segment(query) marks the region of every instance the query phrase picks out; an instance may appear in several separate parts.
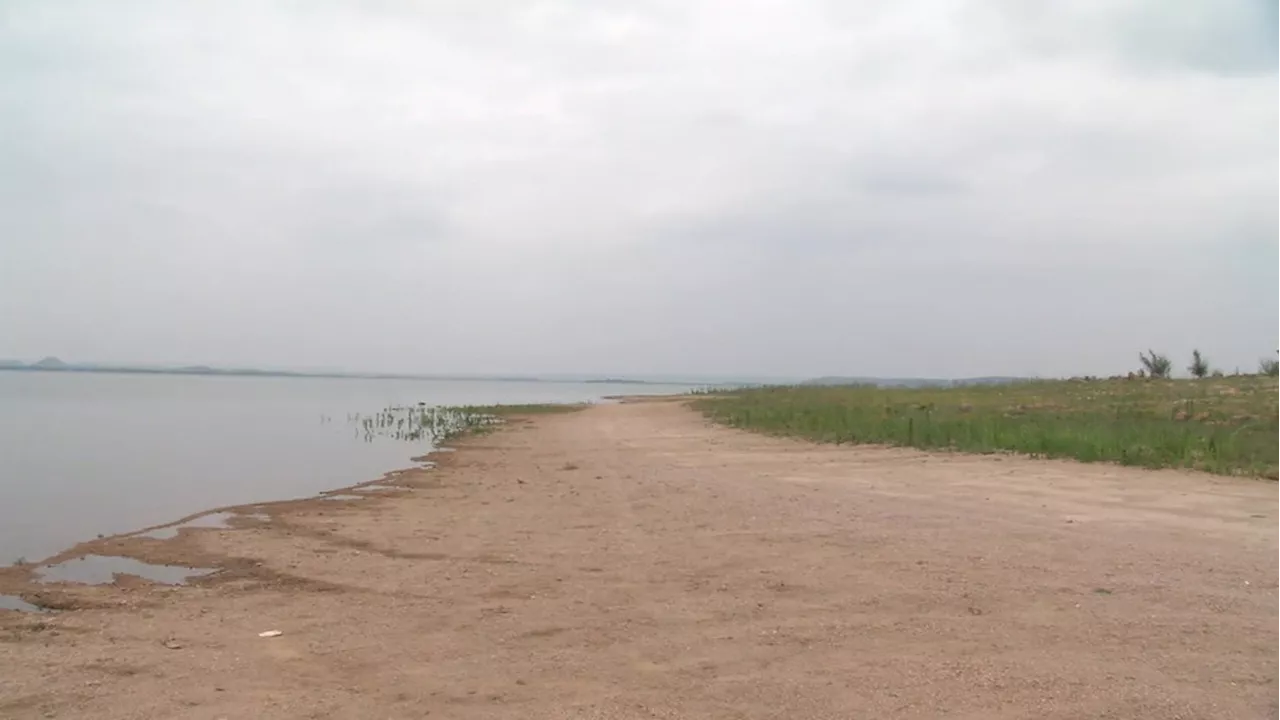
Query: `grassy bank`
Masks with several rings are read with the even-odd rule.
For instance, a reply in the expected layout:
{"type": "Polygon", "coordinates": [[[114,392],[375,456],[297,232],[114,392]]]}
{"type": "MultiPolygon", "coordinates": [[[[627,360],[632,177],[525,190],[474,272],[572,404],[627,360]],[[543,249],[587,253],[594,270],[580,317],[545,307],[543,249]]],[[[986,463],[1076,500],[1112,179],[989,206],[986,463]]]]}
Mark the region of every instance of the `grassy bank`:
{"type": "Polygon", "coordinates": [[[1149,467],[1186,467],[1217,473],[1277,478],[1277,382],[1274,377],[1241,376],[1193,380],[1126,380],[1048,381],[950,388],[798,387],[762,388],[709,394],[694,401],[694,406],[715,421],[738,428],[836,443],[871,443],[985,453],[1002,451],[1149,467]]]}

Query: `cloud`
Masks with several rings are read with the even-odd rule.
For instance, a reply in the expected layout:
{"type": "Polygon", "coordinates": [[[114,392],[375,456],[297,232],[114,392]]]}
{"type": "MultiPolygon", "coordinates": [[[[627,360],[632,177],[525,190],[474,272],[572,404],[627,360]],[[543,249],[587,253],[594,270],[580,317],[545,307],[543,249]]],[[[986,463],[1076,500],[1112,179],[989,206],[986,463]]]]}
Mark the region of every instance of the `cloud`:
{"type": "Polygon", "coordinates": [[[0,201],[0,355],[439,371],[942,375],[1115,372],[1131,366],[1137,346],[1182,353],[1197,345],[1227,364],[1247,366],[1274,349],[1277,324],[1276,8],[1263,2],[868,2],[413,3],[71,2],[24,1],[0,8],[0,201]]]}

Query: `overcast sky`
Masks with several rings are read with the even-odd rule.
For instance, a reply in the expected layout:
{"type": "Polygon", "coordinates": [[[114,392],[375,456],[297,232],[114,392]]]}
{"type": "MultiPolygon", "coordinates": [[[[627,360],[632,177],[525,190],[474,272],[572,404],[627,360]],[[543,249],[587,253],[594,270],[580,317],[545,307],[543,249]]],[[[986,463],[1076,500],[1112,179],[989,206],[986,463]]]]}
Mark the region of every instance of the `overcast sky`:
{"type": "Polygon", "coordinates": [[[1173,353],[1180,369],[1193,346],[1230,371],[1276,355],[1279,318],[1277,21],[1275,0],[950,0],[454,2],[7,0],[0,6],[0,357],[438,372],[944,376],[1126,372],[1146,347],[1173,353]]]}

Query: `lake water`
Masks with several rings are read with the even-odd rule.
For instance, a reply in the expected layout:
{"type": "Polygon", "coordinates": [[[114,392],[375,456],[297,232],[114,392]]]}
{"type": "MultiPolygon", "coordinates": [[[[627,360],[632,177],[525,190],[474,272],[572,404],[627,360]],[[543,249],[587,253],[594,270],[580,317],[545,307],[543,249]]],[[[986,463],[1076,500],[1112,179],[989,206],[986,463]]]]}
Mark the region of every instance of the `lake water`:
{"type": "Polygon", "coordinates": [[[33,372],[0,372],[0,565],[23,557],[34,562],[96,535],[110,535],[177,520],[189,514],[219,506],[303,497],[380,477],[382,473],[411,465],[410,459],[432,449],[427,441],[408,443],[377,436],[370,440],[347,420],[352,413],[371,414],[393,405],[441,405],[599,401],[605,395],[685,393],[686,386],[622,385],[587,383],[192,376],[33,372]]]}

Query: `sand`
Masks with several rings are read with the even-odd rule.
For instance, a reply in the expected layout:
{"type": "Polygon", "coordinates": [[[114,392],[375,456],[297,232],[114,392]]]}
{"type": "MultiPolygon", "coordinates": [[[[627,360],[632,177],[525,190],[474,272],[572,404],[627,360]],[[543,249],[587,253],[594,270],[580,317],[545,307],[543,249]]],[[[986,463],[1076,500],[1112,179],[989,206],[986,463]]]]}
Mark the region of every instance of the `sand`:
{"type": "Polygon", "coordinates": [[[1277,716],[1277,485],[1272,482],[1000,456],[952,456],[882,448],[818,446],[713,427],[677,401],[623,403],[514,423],[508,430],[465,440],[434,469],[400,472],[364,499],[299,501],[241,508],[230,529],[187,527],[168,540],[136,536],[92,541],[63,554],[126,554],[145,560],[223,569],[179,588],[122,576],[112,586],[31,585],[29,568],[0,571],[0,591],[69,610],[40,614],[0,611],[0,718],[593,718],[1264,718],[1277,716]]]}

